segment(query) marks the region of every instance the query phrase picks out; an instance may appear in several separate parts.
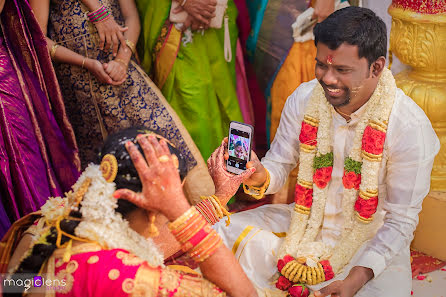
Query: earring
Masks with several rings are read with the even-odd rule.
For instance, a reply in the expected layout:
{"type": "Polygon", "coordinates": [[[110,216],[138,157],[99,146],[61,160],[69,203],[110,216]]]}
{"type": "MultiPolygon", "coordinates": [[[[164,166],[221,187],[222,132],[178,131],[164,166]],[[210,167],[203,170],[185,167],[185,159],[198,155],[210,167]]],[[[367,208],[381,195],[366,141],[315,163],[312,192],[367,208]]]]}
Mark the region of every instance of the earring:
{"type": "Polygon", "coordinates": [[[149,223],[150,221],[149,230],[149,237],[157,237],[159,235],[159,231],[155,224],[156,216],[156,214],[152,212],[149,215],[149,223]]]}

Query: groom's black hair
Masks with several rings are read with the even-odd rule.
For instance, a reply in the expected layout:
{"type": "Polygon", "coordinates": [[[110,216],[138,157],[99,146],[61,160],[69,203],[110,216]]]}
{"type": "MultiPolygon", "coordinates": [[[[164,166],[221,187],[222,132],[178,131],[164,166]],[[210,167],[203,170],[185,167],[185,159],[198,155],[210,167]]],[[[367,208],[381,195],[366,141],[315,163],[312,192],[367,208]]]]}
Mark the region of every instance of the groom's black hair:
{"type": "Polygon", "coordinates": [[[364,57],[368,60],[369,66],[381,56],[386,57],[387,51],[387,33],[386,26],[382,19],[375,14],[372,10],[365,8],[351,6],[336,11],[330,15],[322,22],[317,24],[313,30],[316,46],[320,42],[328,46],[331,50],[335,50],[344,43],[352,45],[358,46],[358,53],[360,59],[364,57]]]}

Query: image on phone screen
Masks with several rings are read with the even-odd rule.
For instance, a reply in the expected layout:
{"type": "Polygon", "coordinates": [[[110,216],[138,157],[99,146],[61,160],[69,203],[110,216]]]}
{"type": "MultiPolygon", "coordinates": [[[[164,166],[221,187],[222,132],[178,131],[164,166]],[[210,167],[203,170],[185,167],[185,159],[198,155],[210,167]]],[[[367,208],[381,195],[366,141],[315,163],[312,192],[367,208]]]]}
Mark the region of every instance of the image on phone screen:
{"type": "Polygon", "coordinates": [[[230,131],[228,150],[229,157],[228,164],[230,166],[232,166],[242,170],[246,170],[246,165],[249,160],[250,144],[250,137],[249,133],[232,128],[230,131]]]}

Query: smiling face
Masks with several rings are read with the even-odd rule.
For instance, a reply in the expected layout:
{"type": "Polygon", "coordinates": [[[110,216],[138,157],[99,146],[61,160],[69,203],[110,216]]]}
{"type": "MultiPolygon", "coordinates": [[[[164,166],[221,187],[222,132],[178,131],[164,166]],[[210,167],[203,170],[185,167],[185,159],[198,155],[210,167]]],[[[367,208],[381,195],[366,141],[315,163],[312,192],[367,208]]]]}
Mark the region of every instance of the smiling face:
{"type": "Polygon", "coordinates": [[[317,50],[315,72],[316,77],[324,89],[326,100],[335,107],[347,107],[353,112],[358,109],[369,99],[377,85],[378,79],[378,75],[372,70],[377,67],[374,62],[370,68],[366,57],[359,58],[357,46],[342,43],[337,49],[333,50],[320,41],[317,46],[317,50]]]}

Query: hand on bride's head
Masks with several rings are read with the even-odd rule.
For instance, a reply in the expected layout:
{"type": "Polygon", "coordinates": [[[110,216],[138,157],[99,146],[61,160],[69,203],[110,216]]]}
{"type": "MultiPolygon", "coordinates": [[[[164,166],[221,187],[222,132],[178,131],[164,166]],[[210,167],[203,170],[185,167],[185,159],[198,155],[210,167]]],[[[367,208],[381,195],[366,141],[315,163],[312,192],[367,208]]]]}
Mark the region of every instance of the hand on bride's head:
{"type": "Polygon", "coordinates": [[[179,209],[184,210],[184,206],[190,207],[183,193],[181,181],[179,174],[165,140],[158,141],[154,135],[136,137],[144,153],[144,157],[140,152],[135,145],[131,141],[127,142],[126,147],[137,171],[142,185],[142,191],[138,193],[128,189],[120,189],[115,192],[114,197],[127,200],[141,208],[148,210],[161,212],[170,219],[174,219],[178,215],[179,209]]]}

